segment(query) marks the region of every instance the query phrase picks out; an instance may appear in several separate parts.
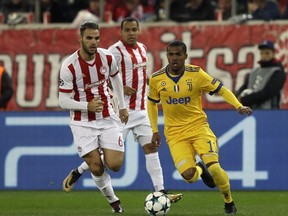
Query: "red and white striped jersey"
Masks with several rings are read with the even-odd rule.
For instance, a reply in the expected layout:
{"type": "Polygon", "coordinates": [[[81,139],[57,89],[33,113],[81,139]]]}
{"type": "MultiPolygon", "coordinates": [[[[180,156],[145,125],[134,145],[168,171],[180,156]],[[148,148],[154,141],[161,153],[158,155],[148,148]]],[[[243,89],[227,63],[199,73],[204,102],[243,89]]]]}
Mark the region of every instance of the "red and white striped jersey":
{"type": "Polygon", "coordinates": [[[119,72],[122,74],[123,86],[128,86],[136,89],[137,90],[136,94],[129,96],[125,94],[125,99],[126,107],[133,110],[142,110],[146,109],[147,93],[147,77],[146,73],[147,57],[146,52],[147,48],[144,44],[137,42],[136,48],[130,46],[125,44],[121,41],[119,41],[114,44],[107,49],[113,54],[116,59],[118,66],[119,72]]]}
{"type": "Polygon", "coordinates": [[[79,50],[74,53],[67,58],[63,63],[61,67],[60,74],[60,78],[59,91],[65,93],[73,93],[73,100],[81,102],[88,102],[92,100],[97,96],[100,96],[102,101],[104,102],[103,109],[102,113],[90,112],[82,110],[72,110],[70,116],[71,114],[71,120],[78,121],[92,121],[97,119],[101,119],[109,116],[115,113],[112,106],[111,101],[111,95],[108,90],[108,80],[109,76],[115,76],[118,72],[117,63],[113,55],[106,49],[98,48],[96,53],[96,57],[92,62],[87,62],[80,57],[79,50]]]}

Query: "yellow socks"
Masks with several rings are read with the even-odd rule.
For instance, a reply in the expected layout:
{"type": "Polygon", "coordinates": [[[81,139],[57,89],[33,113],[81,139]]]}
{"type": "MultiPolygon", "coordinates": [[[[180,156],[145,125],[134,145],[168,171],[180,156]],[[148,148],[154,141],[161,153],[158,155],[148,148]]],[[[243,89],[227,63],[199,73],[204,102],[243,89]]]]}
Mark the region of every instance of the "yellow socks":
{"type": "Polygon", "coordinates": [[[229,179],[227,173],[220,167],[219,163],[214,163],[216,164],[212,164],[208,169],[211,174],[213,177],[215,183],[221,193],[222,193],[223,197],[225,203],[229,203],[233,201],[231,193],[229,179]]]}

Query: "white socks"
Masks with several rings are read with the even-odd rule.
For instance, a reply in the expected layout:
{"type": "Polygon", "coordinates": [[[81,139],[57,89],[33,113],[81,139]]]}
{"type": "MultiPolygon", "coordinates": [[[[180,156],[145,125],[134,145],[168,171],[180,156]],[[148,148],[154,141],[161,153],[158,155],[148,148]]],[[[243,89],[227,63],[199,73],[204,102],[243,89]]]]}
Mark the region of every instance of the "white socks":
{"type": "Polygon", "coordinates": [[[146,168],[151,178],[155,191],[159,191],[164,189],[164,183],[162,169],[159,158],[158,152],[154,152],[156,153],[145,154],[146,162],[146,168]]]}
{"type": "Polygon", "coordinates": [[[85,162],[83,162],[77,169],[80,174],[82,174],[89,169],[89,167],[87,163],[85,162]]]}
{"type": "Polygon", "coordinates": [[[91,172],[91,175],[93,179],[96,184],[96,185],[103,195],[108,201],[110,203],[112,203],[118,200],[120,199],[115,195],[112,185],[111,180],[111,179],[110,175],[104,169],[104,174],[103,172],[102,176],[94,176],[91,172]]]}

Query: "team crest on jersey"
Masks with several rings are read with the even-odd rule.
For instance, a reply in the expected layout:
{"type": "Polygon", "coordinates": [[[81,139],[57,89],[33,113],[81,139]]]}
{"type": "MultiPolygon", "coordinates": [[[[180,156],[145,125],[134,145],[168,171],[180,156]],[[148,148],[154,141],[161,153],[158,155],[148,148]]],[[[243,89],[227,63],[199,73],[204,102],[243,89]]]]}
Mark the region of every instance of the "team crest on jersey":
{"type": "Polygon", "coordinates": [[[187,78],[186,83],[188,87],[188,91],[192,91],[192,79],[188,79],[187,78]]]}
{"type": "Polygon", "coordinates": [[[100,73],[104,75],[107,71],[107,70],[106,66],[101,66],[100,69],[100,73]]]}

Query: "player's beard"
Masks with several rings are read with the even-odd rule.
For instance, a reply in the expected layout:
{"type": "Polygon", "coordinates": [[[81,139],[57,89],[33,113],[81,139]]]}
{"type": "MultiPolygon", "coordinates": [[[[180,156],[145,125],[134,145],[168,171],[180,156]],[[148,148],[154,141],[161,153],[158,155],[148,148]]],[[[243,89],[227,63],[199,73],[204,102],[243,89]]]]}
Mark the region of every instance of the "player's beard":
{"type": "Polygon", "coordinates": [[[96,54],[97,48],[96,46],[95,51],[91,51],[89,48],[90,47],[87,47],[82,41],[82,46],[85,53],[90,56],[94,56],[95,52],[96,54]]]}

